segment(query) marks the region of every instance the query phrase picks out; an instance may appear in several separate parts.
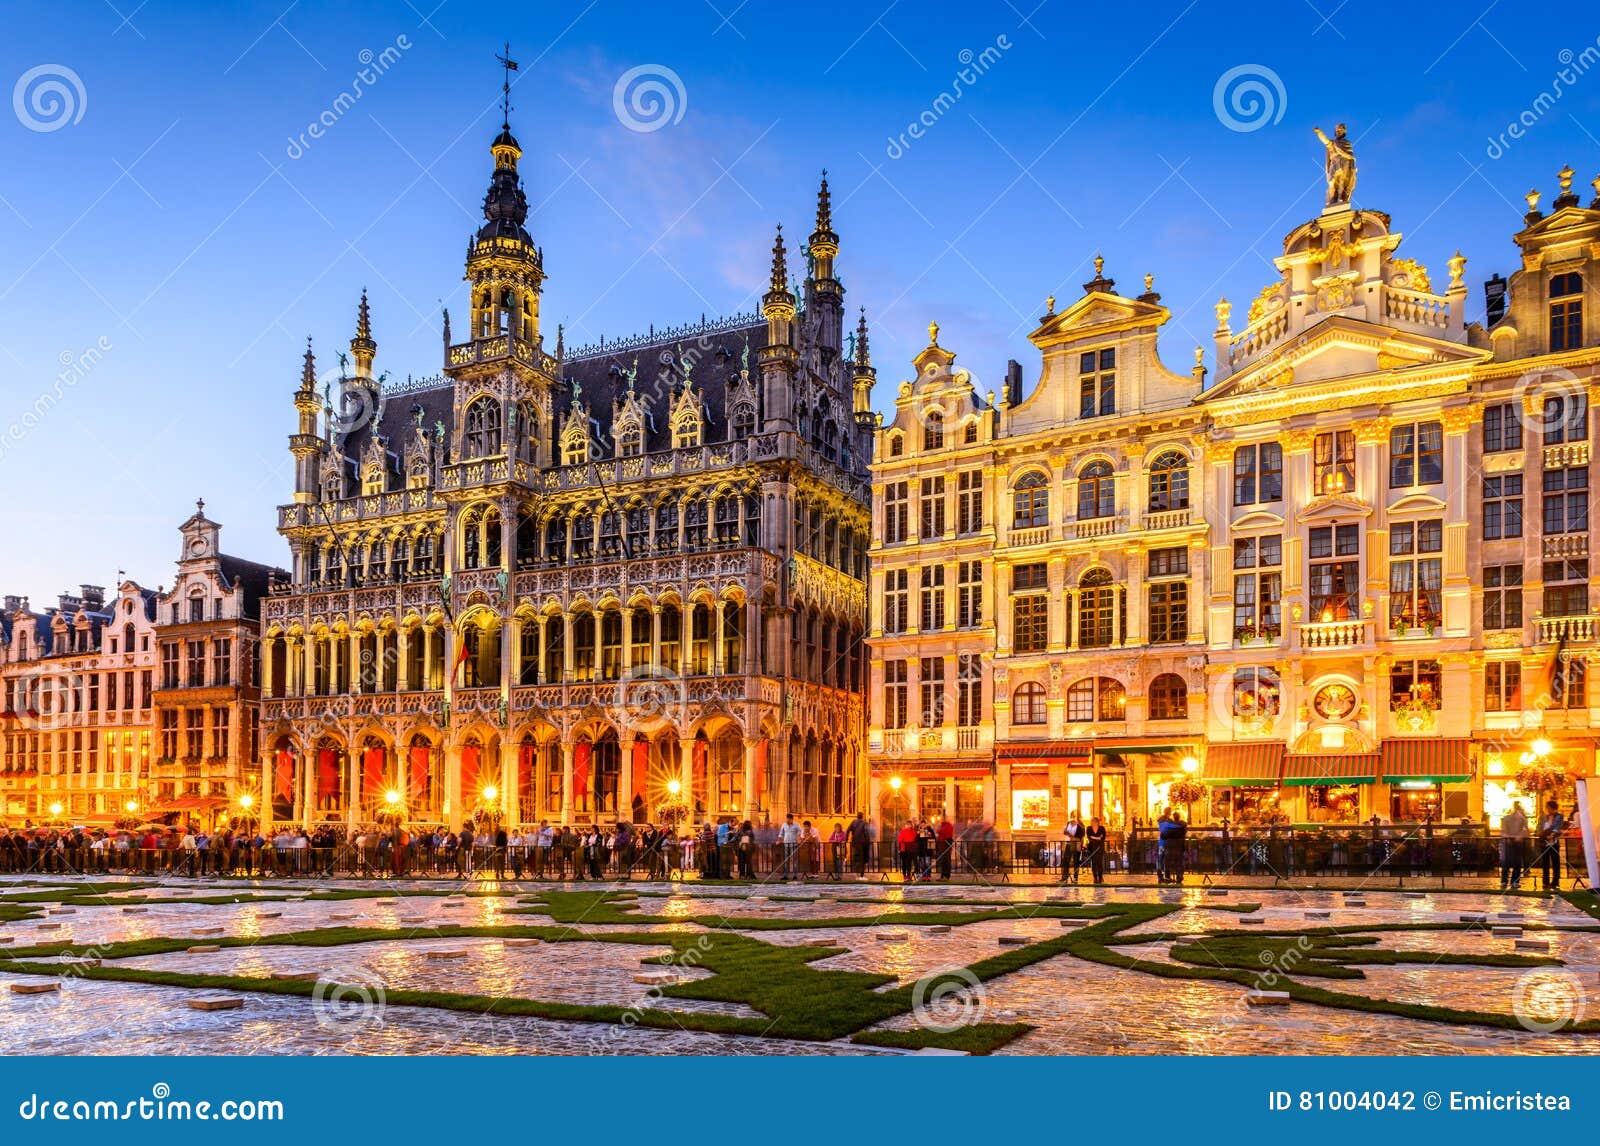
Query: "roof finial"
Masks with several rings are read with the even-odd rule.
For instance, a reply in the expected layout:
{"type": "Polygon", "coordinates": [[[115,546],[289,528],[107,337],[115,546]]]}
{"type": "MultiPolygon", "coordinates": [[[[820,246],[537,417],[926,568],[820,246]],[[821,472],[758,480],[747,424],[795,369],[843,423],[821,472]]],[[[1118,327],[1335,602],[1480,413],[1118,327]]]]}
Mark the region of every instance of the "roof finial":
{"type": "Polygon", "coordinates": [[[939,330],[939,324],[935,321],[930,321],[928,328],[930,343],[930,347],[938,347],[937,341],[939,330]]]}
{"type": "Polygon", "coordinates": [[[367,341],[371,340],[370,312],[366,288],[363,287],[358,309],[358,321],[357,338],[367,341]]]}
{"type": "Polygon", "coordinates": [[[774,292],[783,292],[787,290],[786,255],[782,232],[782,224],[778,223],[776,230],[776,236],[772,252],[772,258],[770,284],[770,290],[774,292]]]}
{"type": "Polygon", "coordinates": [[[855,361],[857,368],[869,367],[871,363],[869,341],[868,326],[864,307],[861,307],[856,336],[856,352],[855,361]]]}
{"type": "Polygon", "coordinates": [[[510,73],[519,69],[519,64],[510,57],[509,41],[504,44],[504,54],[495,56],[496,61],[501,64],[504,70],[503,95],[503,129],[509,130],[509,113],[511,106],[509,99],[510,89],[510,73]]]}
{"type": "Polygon", "coordinates": [[[816,228],[817,232],[824,232],[831,231],[831,198],[827,176],[827,171],[824,167],[821,174],[821,179],[817,199],[816,228]]]}
{"type": "Polygon", "coordinates": [[[311,336],[307,336],[307,345],[303,360],[303,366],[301,386],[302,391],[315,391],[316,369],[311,336]]]}
{"type": "Polygon", "coordinates": [[[197,498],[196,504],[197,508],[197,514],[203,516],[205,505],[203,498],[197,498]]]}
{"type": "Polygon", "coordinates": [[[1098,278],[1103,276],[1103,269],[1105,261],[1102,255],[1098,253],[1093,260],[1096,276],[1098,278]]]}

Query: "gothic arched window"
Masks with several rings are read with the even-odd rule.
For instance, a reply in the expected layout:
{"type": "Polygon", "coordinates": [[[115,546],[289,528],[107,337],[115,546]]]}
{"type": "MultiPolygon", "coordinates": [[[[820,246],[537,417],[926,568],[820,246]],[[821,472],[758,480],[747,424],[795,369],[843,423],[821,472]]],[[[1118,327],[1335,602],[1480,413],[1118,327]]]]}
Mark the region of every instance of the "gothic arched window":
{"type": "Polygon", "coordinates": [[[642,453],[642,426],[637,422],[631,421],[624,426],[619,437],[619,455],[623,457],[637,456],[642,453]]]}
{"type": "Polygon", "coordinates": [[[755,429],[755,414],[753,408],[747,403],[742,403],[735,407],[731,420],[731,436],[735,439],[742,439],[751,436],[755,429]]]}
{"type": "Polygon", "coordinates": [[[476,399],[467,407],[463,445],[465,458],[483,458],[499,452],[501,448],[501,413],[499,403],[492,398],[486,396],[476,399]]]}

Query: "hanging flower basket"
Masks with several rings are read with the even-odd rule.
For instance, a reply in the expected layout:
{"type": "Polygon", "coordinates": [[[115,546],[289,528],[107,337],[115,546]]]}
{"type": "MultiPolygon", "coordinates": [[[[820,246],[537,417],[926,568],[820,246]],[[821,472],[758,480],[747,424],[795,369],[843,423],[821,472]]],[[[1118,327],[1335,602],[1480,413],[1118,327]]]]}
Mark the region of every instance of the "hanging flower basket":
{"type": "Polygon", "coordinates": [[[1545,762],[1535,762],[1522,766],[1518,771],[1515,778],[1518,789],[1524,792],[1541,793],[1557,789],[1566,784],[1568,779],[1565,769],[1559,766],[1545,762]]]}
{"type": "Polygon", "coordinates": [[[658,807],[657,812],[658,819],[665,825],[674,826],[687,819],[692,815],[692,809],[688,802],[680,797],[666,800],[658,807]]]}
{"type": "Polygon", "coordinates": [[[1167,795],[1169,802],[1178,803],[1188,806],[1203,799],[1207,790],[1204,784],[1192,779],[1184,778],[1173,782],[1169,787],[1167,795]]]}

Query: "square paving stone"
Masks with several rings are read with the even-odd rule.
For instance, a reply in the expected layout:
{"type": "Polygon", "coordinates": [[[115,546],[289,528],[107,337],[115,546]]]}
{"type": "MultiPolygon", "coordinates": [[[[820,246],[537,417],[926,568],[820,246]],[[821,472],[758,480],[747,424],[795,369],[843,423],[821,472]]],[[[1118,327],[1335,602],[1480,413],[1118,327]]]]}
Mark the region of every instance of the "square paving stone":
{"type": "Polygon", "coordinates": [[[59,990],[60,984],[54,981],[48,982],[12,982],[9,986],[10,991],[15,994],[28,995],[54,992],[59,990]]]}
{"type": "Polygon", "coordinates": [[[1540,939],[1519,939],[1515,941],[1515,949],[1531,951],[1548,952],[1550,948],[1549,941],[1540,939]]]}
{"type": "Polygon", "coordinates": [[[190,999],[187,1004],[190,1009],[207,1012],[242,1009],[244,1001],[241,997],[208,997],[190,999]]]}
{"type": "Polygon", "coordinates": [[[185,953],[192,954],[204,954],[217,952],[221,950],[221,945],[209,944],[203,945],[196,945],[185,948],[185,953]]]}
{"type": "Polygon", "coordinates": [[[1247,1004],[1254,1007],[1267,1006],[1287,1006],[1291,1000],[1291,995],[1287,992],[1251,990],[1246,996],[1247,1004]]]}

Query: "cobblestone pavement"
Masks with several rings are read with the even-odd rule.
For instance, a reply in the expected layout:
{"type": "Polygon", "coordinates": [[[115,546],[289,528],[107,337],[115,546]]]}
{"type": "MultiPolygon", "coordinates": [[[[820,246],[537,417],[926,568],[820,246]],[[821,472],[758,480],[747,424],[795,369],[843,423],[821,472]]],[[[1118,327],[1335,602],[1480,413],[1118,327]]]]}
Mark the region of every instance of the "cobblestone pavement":
{"type": "MultiPolygon", "coordinates": [[[[760,1022],[766,1017],[743,1003],[661,997],[633,979],[671,944],[572,941],[549,943],[438,935],[439,925],[550,926],[547,915],[523,913],[549,885],[472,885],[473,896],[451,895],[460,885],[420,882],[288,884],[185,880],[156,887],[112,891],[93,904],[41,905],[44,916],[0,924],[0,957],[33,944],[67,942],[75,952],[136,939],[240,939],[339,927],[392,929],[394,939],[314,946],[250,945],[132,956],[104,964],[133,970],[257,977],[320,976],[312,998],[245,991],[242,1009],[201,1013],[186,1004],[205,988],[104,981],[67,973],[55,993],[27,995],[0,989],[0,1054],[293,1053],[805,1054],[880,1053],[858,1045],[453,1011],[388,1003],[388,992],[422,991],[727,1016],[760,1022]],[[280,896],[274,901],[202,903],[195,899],[248,894],[280,896]],[[358,899],[316,900],[306,895],[344,889],[366,893],[358,899]]],[[[1370,889],[1363,905],[1346,906],[1344,891],[1234,888],[1222,896],[1202,889],[827,885],[740,887],[633,883],[579,886],[633,893],[636,912],[681,923],[575,923],[579,933],[728,934],[693,921],[708,918],[778,947],[825,941],[843,950],[812,962],[815,969],[892,975],[884,990],[1019,948],[1001,939],[1035,943],[1065,934],[1061,919],[989,920],[939,929],[910,922],[874,923],[887,913],[982,912],[988,904],[1169,904],[1177,910],[1127,931],[1120,953],[1158,964],[1174,964],[1171,934],[1212,937],[1337,927],[1363,929],[1373,948],[1433,954],[1437,962],[1361,966],[1359,978],[1299,981],[1369,998],[1498,1014],[1600,1018],[1600,936],[1596,921],[1559,898],[1499,896],[1492,890],[1410,893],[1370,889]],[[1466,966],[1452,957],[1517,954],[1516,936],[1491,934],[1494,923],[1525,927],[1522,937],[1547,941],[1559,968],[1466,966]],[[860,920],[855,926],[755,929],[741,923],[774,920],[860,920]],[[1487,916],[1484,927],[1428,930],[1465,914],[1487,916]],[[1259,904],[1260,924],[1242,921],[1246,904],[1259,904]]],[[[1247,1007],[1242,984],[1173,978],[1095,963],[1068,952],[986,981],[940,1015],[954,1028],[976,1020],[1033,1026],[998,1053],[1263,1054],[1598,1054],[1600,1037],[1559,1032],[1537,1022],[1512,1029],[1405,1018],[1301,1002],[1271,1007],[1247,1007]]],[[[74,881],[0,879],[0,900],[74,881]]],[[[882,1030],[927,1028],[930,1012],[920,1009],[881,1024],[882,1030]]],[[[711,976],[709,969],[676,968],[681,980],[711,976]]],[[[37,977],[0,974],[0,982],[37,981],[37,977]]]]}

